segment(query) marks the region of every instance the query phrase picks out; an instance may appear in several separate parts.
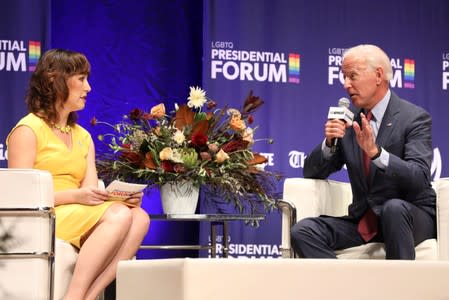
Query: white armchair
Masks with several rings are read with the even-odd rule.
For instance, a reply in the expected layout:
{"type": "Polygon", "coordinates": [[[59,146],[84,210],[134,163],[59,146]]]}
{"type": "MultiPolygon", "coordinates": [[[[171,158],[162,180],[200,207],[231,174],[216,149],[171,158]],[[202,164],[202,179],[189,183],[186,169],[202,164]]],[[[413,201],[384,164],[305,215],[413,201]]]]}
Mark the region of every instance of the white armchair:
{"type": "Polygon", "coordinates": [[[1,216],[0,235],[7,233],[10,238],[3,242],[0,248],[5,250],[0,252],[0,299],[62,299],[70,282],[78,254],[76,249],[64,241],[55,239],[54,228],[54,207],[53,185],[50,173],[42,171],[29,169],[0,169],[0,212],[1,216]]]}
{"type": "MultiPolygon", "coordinates": [[[[348,206],[352,200],[352,196],[350,184],[331,180],[324,180],[297,178],[287,178],[284,183],[283,193],[283,197],[278,206],[282,215],[282,236],[281,247],[282,257],[287,258],[294,258],[296,255],[291,247],[290,232],[290,228],[298,221],[306,217],[313,217],[323,214],[335,216],[339,216],[346,215],[348,206]]],[[[426,259],[435,260],[449,260],[449,178],[444,178],[432,183],[437,195],[437,239],[431,239],[421,242],[416,248],[416,260],[426,259]]],[[[338,258],[344,258],[351,259],[360,258],[385,259],[385,252],[383,243],[369,243],[364,245],[341,250],[336,252],[338,258]]]]}

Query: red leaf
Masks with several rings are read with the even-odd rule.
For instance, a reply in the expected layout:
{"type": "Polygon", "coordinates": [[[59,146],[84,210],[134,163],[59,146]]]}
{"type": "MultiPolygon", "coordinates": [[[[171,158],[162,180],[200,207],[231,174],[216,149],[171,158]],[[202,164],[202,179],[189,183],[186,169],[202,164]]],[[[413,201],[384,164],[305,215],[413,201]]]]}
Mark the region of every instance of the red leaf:
{"type": "Polygon", "coordinates": [[[255,165],[265,163],[269,160],[264,156],[257,153],[253,153],[254,158],[248,161],[248,165],[255,165]]]}
{"type": "Polygon", "coordinates": [[[199,120],[194,126],[192,130],[192,136],[195,135],[199,134],[203,135],[207,135],[207,131],[209,130],[209,122],[206,120],[199,120]]]}
{"type": "Polygon", "coordinates": [[[187,125],[192,125],[194,120],[194,113],[188,106],[184,105],[183,105],[181,106],[180,106],[176,113],[175,120],[175,125],[177,129],[181,130],[187,125]]]}
{"type": "Polygon", "coordinates": [[[155,169],[157,168],[153,158],[150,151],[145,154],[144,165],[149,169],[155,169]]]}

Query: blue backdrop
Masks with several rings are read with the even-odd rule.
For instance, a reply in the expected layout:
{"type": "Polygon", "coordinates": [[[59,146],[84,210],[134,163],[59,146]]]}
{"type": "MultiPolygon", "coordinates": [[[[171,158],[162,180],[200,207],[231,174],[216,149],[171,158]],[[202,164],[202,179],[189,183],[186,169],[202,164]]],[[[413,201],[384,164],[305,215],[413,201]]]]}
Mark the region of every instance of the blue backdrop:
{"type": "Polygon", "coordinates": [[[50,0],[35,0],[33,1],[21,0],[15,1],[1,1],[0,18],[1,22],[0,31],[0,142],[0,167],[6,167],[7,163],[7,150],[5,141],[7,135],[12,127],[27,110],[25,104],[24,99],[28,80],[35,65],[42,49],[44,50],[48,48],[50,44],[50,0]]]}
{"type": "MultiPolygon", "coordinates": [[[[392,59],[395,74],[390,86],[400,96],[424,107],[433,117],[434,160],[431,171],[434,178],[449,176],[447,157],[449,145],[445,132],[448,127],[449,45],[449,2],[444,0],[351,1],[261,0],[230,1],[220,0],[125,1],[111,0],[95,1],[81,0],[74,2],[42,0],[18,1],[2,1],[0,15],[3,24],[0,31],[0,167],[6,166],[6,135],[19,118],[25,114],[24,96],[30,72],[38,54],[52,47],[74,49],[86,54],[92,64],[91,87],[86,109],[80,113],[80,123],[92,132],[94,139],[101,129],[89,127],[89,120],[93,117],[114,123],[135,106],[146,109],[162,101],[168,106],[186,99],[189,85],[202,85],[209,96],[221,106],[225,104],[238,106],[250,90],[264,99],[266,104],[255,114],[255,123],[259,126],[255,137],[272,137],[276,141],[271,145],[259,142],[254,147],[269,158],[266,169],[279,171],[289,177],[301,177],[304,157],[323,137],[323,127],[329,106],[335,106],[340,97],[346,96],[340,81],[341,50],[362,43],[374,43],[383,48],[392,59]]],[[[235,223],[231,227],[231,256],[277,257],[280,240],[280,218],[278,212],[272,212],[258,229],[235,223]]],[[[153,222],[145,243],[173,242],[185,243],[198,241],[209,242],[208,230],[193,224],[170,224],[153,222]]],[[[152,213],[161,212],[158,191],[150,191],[144,202],[145,209],[152,213]]],[[[139,257],[163,257],[175,255],[195,255],[197,253],[142,251],[139,257]]],[[[347,180],[345,171],[333,175],[334,179],[347,180]]],[[[97,151],[105,151],[100,142],[96,141],[97,151]]]]}
{"type": "MultiPolygon", "coordinates": [[[[263,0],[230,1],[211,0],[205,2],[203,52],[203,84],[210,96],[222,104],[239,105],[250,89],[267,102],[256,118],[256,124],[260,125],[255,137],[272,137],[276,142],[271,145],[260,143],[255,146],[271,160],[266,169],[282,171],[287,177],[301,177],[304,158],[324,137],[324,126],[329,106],[337,106],[338,99],[347,95],[342,87],[342,76],[340,72],[342,50],[363,43],[378,44],[390,57],[394,72],[391,87],[399,95],[425,108],[433,117],[433,135],[434,157],[432,168],[433,179],[448,175],[449,162],[443,159],[449,150],[446,130],[449,126],[448,114],[449,58],[449,1],[432,1],[424,2],[417,0],[385,1],[351,1],[343,0],[331,1],[281,0],[275,1],[263,0]]],[[[231,255],[236,256],[276,256],[279,252],[277,247],[280,235],[279,214],[275,212],[269,215],[258,231],[233,224],[231,232],[231,255]],[[256,245],[271,251],[260,255],[254,251],[256,245]],[[274,246],[264,248],[267,243],[274,246]]],[[[347,180],[346,170],[331,176],[339,180],[347,180]]],[[[205,240],[208,229],[203,228],[201,238],[205,240]]]]}

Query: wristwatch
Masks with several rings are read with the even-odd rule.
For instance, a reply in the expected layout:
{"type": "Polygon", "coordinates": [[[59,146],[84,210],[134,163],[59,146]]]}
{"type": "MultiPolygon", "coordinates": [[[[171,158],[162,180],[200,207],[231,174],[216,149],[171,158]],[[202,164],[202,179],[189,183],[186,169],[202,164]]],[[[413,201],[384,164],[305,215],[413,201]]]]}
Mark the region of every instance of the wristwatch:
{"type": "Polygon", "coordinates": [[[376,145],[378,150],[378,151],[372,158],[371,156],[371,160],[374,160],[380,157],[382,149],[379,145],[376,145]]]}

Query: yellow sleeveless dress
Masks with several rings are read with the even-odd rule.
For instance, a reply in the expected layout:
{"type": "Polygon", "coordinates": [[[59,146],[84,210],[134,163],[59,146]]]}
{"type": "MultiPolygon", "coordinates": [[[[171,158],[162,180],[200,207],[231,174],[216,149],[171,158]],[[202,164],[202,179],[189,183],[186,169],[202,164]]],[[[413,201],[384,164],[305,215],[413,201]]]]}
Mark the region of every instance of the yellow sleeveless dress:
{"type": "MultiPolygon", "coordinates": [[[[27,126],[32,129],[37,139],[37,150],[34,168],[48,171],[52,174],[54,187],[55,192],[70,189],[76,189],[80,187],[86,171],[88,150],[92,142],[91,136],[85,129],[78,125],[74,126],[71,131],[72,141],[72,149],[70,149],[55,135],[50,127],[40,118],[34,114],[30,113],[19,121],[12,131],[19,126],[27,126]]],[[[99,205],[93,206],[78,204],[72,204],[60,205],[55,208],[56,218],[56,237],[66,241],[80,249],[80,241],[83,235],[87,232],[97,223],[104,213],[114,202],[108,201],[99,205]]]]}

